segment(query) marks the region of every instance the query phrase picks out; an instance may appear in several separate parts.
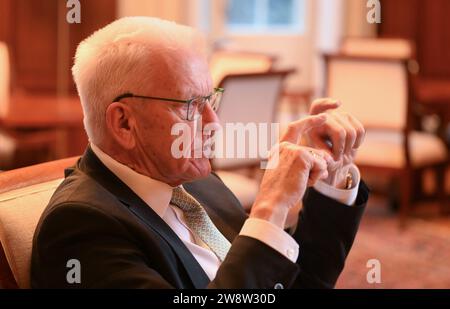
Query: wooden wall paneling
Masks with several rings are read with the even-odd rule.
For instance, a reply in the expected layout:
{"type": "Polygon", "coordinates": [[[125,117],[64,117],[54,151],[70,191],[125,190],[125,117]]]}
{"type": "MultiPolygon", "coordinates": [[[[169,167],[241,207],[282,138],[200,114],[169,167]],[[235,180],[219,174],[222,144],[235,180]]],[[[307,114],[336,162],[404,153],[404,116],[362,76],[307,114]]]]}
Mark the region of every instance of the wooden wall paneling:
{"type": "Polygon", "coordinates": [[[80,41],[99,28],[114,20],[116,16],[116,0],[97,0],[93,1],[81,0],[81,24],[68,24],[65,19],[68,8],[66,8],[66,1],[60,0],[47,0],[43,1],[29,0],[0,0],[0,39],[7,40],[10,46],[13,72],[16,87],[29,93],[67,94],[71,92],[75,93],[75,89],[70,72],[76,47],[80,41]]]}
{"type": "Polygon", "coordinates": [[[421,0],[381,0],[381,9],[382,21],[378,28],[379,35],[382,37],[401,37],[415,40],[417,35],[417,30],[419,26],[418,21],[419,8],[421,0]]]}
{"type": "Polygon", "coordinates": [[[416,44],[417,50],[417,57],[421,67],[420,73],[421,77],[439,79],[450,79],[450,63],[448,59],[450,52],[450,0],[381,0],[382,10],[382,22],[378,27],[378,32],[380,37],[400,37],[410,39],[416,44]]]}
{"type": "MultiPolygon", "coordinates": [[[[82,9],[81,14],[81,24],[69,24],[70,42],[69,50],[70,68],[73,64],[73,60],[78,44],[94,32],[99,29],[110,23],[116,19],[117,10],[116,5],[117,7],[116,1],[106,0],[96,0],[94,1],[80,0],[82,9]]],[[[76,88],[71,75],[70,76],[70,83],[69,88],[72,93],[76,93],[76,88]]],[[[72,74],[69,71],[68,74],[72,74]]]]}
{"type": "Polygon", "coordinates": [[[15,58],[13,64],[16,72],[17,86],[25,89],[30,92],[54,92],[56,88],[56,55],[57,37],[57,0],[36,1],[32,0],[15,0],[14,3],[12,23],[15,30],[13,43],[15,58]]]}
{"type": "Polygon", "coordinates": [[[11,39],[10,19],[11,3],[12,0],[0,0],[0,41],[3,41],[9,43],[11,39]]]}
{"type": "Polygon", "coordinates": [[[419,25],[417,43],[420,47],[418,53],[420,63],[422,68],[421,73],[422,76],[428,78],[444,79],[445,78],[450,79],[450,0],[428,0],[421,3],[419,25]]]}

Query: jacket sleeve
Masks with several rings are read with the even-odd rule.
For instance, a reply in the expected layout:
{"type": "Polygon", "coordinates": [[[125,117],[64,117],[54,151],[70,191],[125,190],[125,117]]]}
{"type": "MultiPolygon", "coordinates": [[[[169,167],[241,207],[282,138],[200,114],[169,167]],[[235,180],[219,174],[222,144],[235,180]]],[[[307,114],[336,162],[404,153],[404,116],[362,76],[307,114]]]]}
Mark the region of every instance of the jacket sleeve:
{"type": "Polygon", "coordinates": [[[342,271],[348,254],[351,248],[359,226],[360,221],[368,199],[369,190],[363,181],[361,181],[355,205],[350,206],[339,203],[319,193],[313,189],[309,189],[303,200],[303,207],[299,218],[298,227],[293,236],[298,243],[300,248],[299,255],[297,263],[301,269],[293,286],[295,288],[333,288],[339,276],[342,271]]]}

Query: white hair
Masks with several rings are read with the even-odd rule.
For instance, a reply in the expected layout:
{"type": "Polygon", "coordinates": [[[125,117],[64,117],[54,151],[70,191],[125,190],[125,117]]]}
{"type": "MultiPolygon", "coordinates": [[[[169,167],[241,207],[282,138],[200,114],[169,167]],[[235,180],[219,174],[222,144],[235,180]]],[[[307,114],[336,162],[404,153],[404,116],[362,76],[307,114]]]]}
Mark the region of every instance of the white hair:
{"type": "Polygon", "coordinates": [[[157,81],[157,77],[152,75],[152,56],[171,57],[164,51],[187,49],[199,52],[204,55],[205,47],[205,41],[199,33],[190,27],[180,25],[172,22],[150,17],[126,17],[117,20],[97,31],[79,44],[76,53],[72,73],[82,105],[84,116],[84,125],[90,141],[96,143],[102,142],[105,131],[105,113],[108,105],[118,96],[126,92],[139,93],[145,93],[145,88],[157,81]]]}

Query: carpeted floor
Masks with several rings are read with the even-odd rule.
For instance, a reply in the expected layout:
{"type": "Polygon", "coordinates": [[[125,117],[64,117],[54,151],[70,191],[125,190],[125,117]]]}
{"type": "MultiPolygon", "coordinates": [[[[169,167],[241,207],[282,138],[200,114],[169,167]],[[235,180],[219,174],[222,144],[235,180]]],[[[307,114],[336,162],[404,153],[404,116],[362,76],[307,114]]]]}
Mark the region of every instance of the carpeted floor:
{"type": "MultiPolygon", "coordinates": [[[[383,198],[373,196],[370,201],[352,250],[348,258],[345,268],[338,281],[336,288],[445,288],[450,289],[450,216],[443,217],[435,214],[427,215],[421,214],[420,218],[411,218],[406,229],[400,231],[396,215],[391,213],[383,198]],[[378,259],[381,264],[381,284],[368,284],[366,277],[368,270],[366,264],[369,259],[378,259]]],[[[427,205],[420,206],[423,210],[427,205]]]]}

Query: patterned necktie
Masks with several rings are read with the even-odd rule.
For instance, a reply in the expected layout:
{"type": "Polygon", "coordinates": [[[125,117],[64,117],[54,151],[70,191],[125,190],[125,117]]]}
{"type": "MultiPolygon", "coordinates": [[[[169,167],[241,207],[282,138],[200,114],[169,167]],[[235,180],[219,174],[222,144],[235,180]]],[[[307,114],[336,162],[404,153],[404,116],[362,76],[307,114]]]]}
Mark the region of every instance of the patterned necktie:
{"type": "Polygon", "coordinates": [[[171,203],[182,210],[188,227],[214,252],[221,261],[223,261],[231,246],[230,242],[223,236],[213,223],[200,203],[180,186],[173,189],[171,203]]]}

